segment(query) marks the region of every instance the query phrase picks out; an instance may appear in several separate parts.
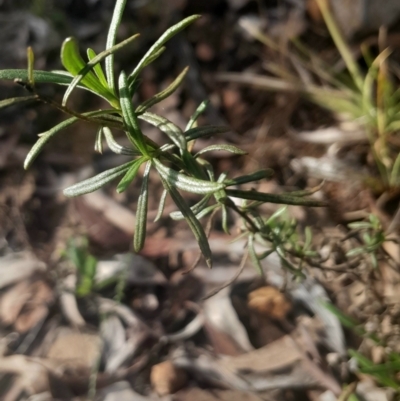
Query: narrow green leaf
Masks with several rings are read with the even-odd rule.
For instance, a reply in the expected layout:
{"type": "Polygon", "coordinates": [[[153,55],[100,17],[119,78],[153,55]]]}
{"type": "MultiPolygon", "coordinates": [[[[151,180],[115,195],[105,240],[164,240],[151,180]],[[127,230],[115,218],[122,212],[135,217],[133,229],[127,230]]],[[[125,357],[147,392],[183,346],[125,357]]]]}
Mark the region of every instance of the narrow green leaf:
{"type": "Polygon", "coordinates": [[[263,193],[255,191],[247,191],[227,189],[226,190],[227,195],[232,197],[252,200],[272,203],[294,205],[300,205],[312,207],[326,207],[327,203],[323,201],[294,197],[289,195],[281,194],[275,194],[263,193]]]}
{"type": "Polygon", "coordinates": [[[172,83],[165,89],[144,102],[136,108],[136,113],[141,114],[154,105],[160,102],[171,95],[171,94],[175,92],[182,82],[186,75],[188,71],[189,67],[186,67],[172,83]]]}
{"type": "Polygon", "coordinates": [[[34,73],[33,75],[34,67],[34,54],[31,46],[30,45],[27,49],[28,70],[28,82],[33,88],[35,84],[34,79],[34,73]]]}
{"type": "Polygon", "coordinates": [[[287,209],[287,206],[283,206],[285,207],[281,207],[268,218],[265,223],[267,225],[269,225],[275,220],[279,217],[286,213],[287,209]]]}
{"type": "Polygon", "coordinates": [[[114,179],[123,174],[130,168],[133,162],[131,161],[122,165],[105,171],[97,175],[85,180],[65,189],[63,192],[65,196],[69,197],[73,197],[89,193],[95,191],[114,179]]]}
{"type": "Polygon", "coordinates": [[[148,161],[145,168],[143,175],[143,179],[140,194],[138,199],[136,215],[136,219],[134,239],[134,248],[135,252],[139,252],[143,248],[145,240],[146,234],[147,217],[148,203],[148,187],[149,175],[152,164],[151,161],[148,161]]]}
{"type": "Polygon", "coordinates": [[[204,148],[200,151],[194,155],[195,158],[207,152],[214,151],[226,151],[234,154],[241,155],[246,155],[247,153],[248,152],[242,150],[235,146],[227,144],[222,144],[220,145],[211,145],[204,148]]]}
{"type": "MultiPolygon", "coordinates": [[[[82,58],[79,52],[78,44],[75,38],[71,37],[66,39],[63,43],[61,51],[61,59],[62,63],[66,70],[70,72],[74,76],[78,75],[84,69],[86,64],[82,58]]],[[[104,96],[105,89],[101,84],[93,72],[89,71],[82,79],[82,84],[93,91],[100,94],[104,96]]],[[[67,99],[66,95],[70,93],[69,87],[63,99],[63,105],[65,105],[67,99]]],[[[75,79],[73,79],[70,85],[74,82],[75,79]]],[[[110,96],[107,94],[106,99],[110,96]]]]}
{"type": "Polygon", "coordinates": [[[154,222],[157,222],[161,218],[165,207],[166,199],[168,193],[166,189],[164,189],[160,199],[159,205],[156,217],[155,216],[154,222]]]}
{"type": "MultiPolygon", "coordinates": [[[[44,83],[50,83],[64,85],[69,85],[73,78],[73,77],[64,73],[53,71],[55,72],[35,70],[33,72],[33,78],[35,82],[44,83]]],[[[29,80],[28,71],[25,69],[7,69],[3,70],[0,70],[0,79],[9,80],[20,80],[24,82],[28,82],[29,80]]]]}
{"type": "Polygon", "coordinates": [[[16,104],[32,101],[37,100],[37,96],[35,95],[30,95],[32,96],[19,97],[6,99],[0,101],[0,109],[15,105],[16,104]]]}
{"type": "MultiPolygon", "coordinates": [[[[108,84],[102,68],[100,64],[96,64],[93,68],[94,71],[101,84],[106,88],[108,87],[108,84]]],[[[90,48],[88,48],[87,51],[88,60],[90,61],[94,59],[97,56],[94,50],[90,48]]]]}
{"type": "MultiPolygon", "coordinates": [[[[143,68],[150,64],[160,57],[164,52],[166,49],[167,48],[163,46],[160,48],[155,52],[147,59],[145,65],[144,63],[143,68]]],[[[133,85],[130,85],[130,89],[132,86],[133,85]]]]}
{"type": "MultiPolygon", "coordinates": [[[[53,127],[49,130],[39,135],[40,136],[37,142],[33,146],[26,157],[24,164],[24,169],[28,168],[36,158],[43,148],[46,143],[56,134],[63,129],[73,124],[80,119],[76,117],[72,117],[68,119],[53,127]]],[[[84,116],[91,117],[106,115],[111,112],[112,114],[116,110],[97,110],[91,112],[83,113],[84,116]]]]}
{"type": "Polygon", "coordinates": [[[186,150],[186,140],[184,135],[181,129],[177,126],[167,119],[163,117],[150,112],[146,112],[138,116],[138,118],[143,120],[156,127],[166,134],[177,147],[182,150],[186,150]]]}
{"type": "MultiPolygon", "coordinates": [[[[221,190],[219,191],[218,191],[213,194],[215,198],[216,201],[222,205],[225,205],[227,196],[225,190],[221,190]]],[[[221,174],[219,177],[217,182],[219,183],[223,183],[225,181],[227,174],[225,173],[221,173],[221,174]]]]}
{"type": "Polygon", "coordinates": [[[222,227],[224,232],[228,235],[230,235],[230,232],[228,224],[228,214],[227,207],[224,205],[221,206],[222,214],[222,227]]]}
{"type": "MultiPolygon", "coordinates": [[[[204,126],[200,127],[192,128],[184,133],[186,138],[187,142],[200,138],[207,137],[218,134],[227,132],[231,130],[229,127],[217,126],[204,126]]],[[[172,150],[175,146],[175,144],[166,144],[159,148],[163,151],[172,150]]]]}
{"type": "Polygon", "coordinates": [[[120,193],[126,190],[126,189],[131,183],[135,178],[141,165],[146,161],[146,157],[142,157],[138,159],[137,159],[133,162],[131,166],[119,183],[116,189],[118,193],[120,193]]]}
{"type": "Polygon", "coordinates": [[[254,266],[261,276],[265,275],[264,274],[262,266],[258,257],[255,250],[254,245],[254,235],[252,234],[250,234],[248,238],[248,250],[250,258],[254,266]]]}
{"type": "Polygon", "coordinates": [[[196,213],[196,218],[199,220],[206,216],[213,211],[218,208],[222,206],[221,205],[216,203],[216,204],[211,205],[207,207],[202,210],[197,214],[196,213]]]}
{"type": "Polygon", "coordinates": [[[256,181],[263,179],[267,179],[273,176],[274,172],[272,169],[264,169],[244,176],[240,176],[232,179],[225,180],[224,183],[228,186],[238,185],[256,181]]]}
{"type": "Polygon", "coordinates": [[[209,100],[204,100],[197,108],[193,114],[188,122],[188,123],[185,128],[185,131],[187,131],[193,128],[198,118],[206,109],[209,103],[209,100]]]}
{"type": "MultiPolygon", "coordinates": [[[[117,33],[122,17],[124,9],[126,4],[126,0],[116,0],[114,9],[112,19],[110,23],[106,44],[106,49],[109,49],[113,47],[116,41],[117,33]]],[[[115,95],[114,65],[114,57],[113,52],[106,57],[105,63],[106,71],[108,86],[115,95]]]]}
{"type": "MultiPolygon", "coordinates": [[[[185,169],[188,174],[193,176],[199,179],[206,180],[207,180],[207,174],[203,167],[203,166],[199,161],[200,159],[196,160],[194,157],[188,150],[184,149],[185,150],[181,150],[181,159],[184,163],[185,169]]],[[[210,180],[213,181],[213,179],[210,180]]]]}
{"type": "MultiPolygon", "coordinates": [[[[118,100],[108,87],[109,86],[104,87],[101,83],[101,81],[97,79],[91,70],[109,55],[114,53],[121,49],[136,39],[140,35],[136,34],[116,45],[100,53],[91,60],[81,68],[72,81],[67,90],[64,96],[63,101],[63,105],[65,105],[68,98],[74,89],[81,81],[93,90],[97,90],[99,94],[103,95],[103,97],[107,98],[114,107],[119,108],[119,104],[118,100]],[[96,84],[92,83],[91,76],[96,80],[96,84]],[[86,84],[86,77],[90,78],[90,87],[88,81],[86,84]]],[[[79,52],[75,57],[80,57],[79,52]]]]}
{"type": "Polygon", "coordinates": [[[111,130],[107,127],[103,127],[103,132],[108,146],[111,151],[117,154],[133,156],[140,156],[140,153],[132,149],[118,144],[115,140],[111,130]]]}
{"type": "Polygon", "coordinates": [[[148,155],[148,151],[145,142],[144,137],[140,129],[138,122],[137,117],[133,109],[128,87],[126,74],[122,71],[120,75],[119,81],[120,99],[121,107],[125,122],[127,130],[128,137],[135,147],[144,155],[148,155]]]}
{"type": "Polygon", "coordinates": [[[195,237],[199,245],[201,251],[204,257],[209,268],[213,267],[212,266],[212,254],[209,245],[207,237],[202,226],[175,187],[174,187],[161,177],[161,180],[165,189],[166,189],[171,196],[174,202],[185,217],[185,218],[195,237]]]}
{"type": "Polygon", "coordinates": [[[160,48],[175,35],[192,23],[200,17],[199,15],[193,15],[181,21],[175,25],[169,28],[153,45],[144,56],[133,71],[129,76],[129,84],[133,83],[143,68],[147,65],[150,58],[159,51],[160,48]]]}
{"type": "Polygon", "coordinates": [[[200,127],[192,128],[185,132],[185,134],[187,142],[197,139],[219,134],[231,131],[230,127],[207,125],[209,126],[204,126],[200,127]]]}
{"type": "MultiPolygon", "coordinates": [[[[195,215],[196,215],[202,211],[207,205],[211,197],[211,195],[206,195],[198,202],[194,205],[190,207],[190,208],[195,215]]],[[[183,214],[181,212],[178,211],[170,213],[170,217],[174,220],[179,221],[177,220],[182,220],[185,218],[183,214]]]]}
{"type": "Polygon", "coordinates": [[[102,154],[103,152],[103,129],[101,128],[97,130],[96,136],[94,150],[94,151],[99,153],[102,154]]]}
{"type": "Polygon", "coordinates": [[[215,182],[200,180],[192,177],[187,176],[176,171],[163,165],[158,159],[153,159],[154,163],[157,170],[162,178],[167,181],[172,186],[185,191],[193,193],[202,194],[212,194],[217,191],[222,189],[225,187],[223,183],[219,183],[215,182]]]}

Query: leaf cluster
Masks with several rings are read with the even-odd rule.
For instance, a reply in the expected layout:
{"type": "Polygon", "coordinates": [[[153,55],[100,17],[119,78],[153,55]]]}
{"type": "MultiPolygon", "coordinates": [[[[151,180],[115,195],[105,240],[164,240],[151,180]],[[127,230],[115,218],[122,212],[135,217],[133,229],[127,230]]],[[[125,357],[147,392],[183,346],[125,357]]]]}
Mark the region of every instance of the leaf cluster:
{"type": "MultiPolygon", "coordinates": [[[[114,65],[114,54],[137,39],[139,35],[135,35],[116,44],[116,33],[121,20],[126,0],[117,0],[108,33],[105,50],[98,54],[87,48],[86,60],[81,56],[76,38],[66,38],[61,49],[61,61],[65,71],[40,71],[34,69],[34,56],[32,50],[28,48],[28,68],[24,70],[0,70],[0,79],[13,80],[23,85],[31,95],[0,102],[0,108],[27,101],[43,101],[65,112],[70,117],[40,135],[27,156],[24,165],[27,169],[50,140],[63,129],[80,121],[96,125],[98,130],[95,140],[95,150],[101,153],[105,145],[114,153],[132,157],[129,161],[76,184],[64,190],[65,196],[72,197],[92,192],[118,178],[117,191],[122,193],[141,174],[142,181],[137,203],[134,249],[138,253],[145,243],[149,190],[149,178],[151,170],[156,170],[164,188],[160,201],[157,219],[162,215],[166,198],[170,196],[179,210],[171,214],[172,219],[185,219],[196,239],[207,264],[211,267],[211,252],[206,233],[199,219],[209,214],[221,211],[224,230],[228,231],[228,209],[233,210],[244,216],[245,211],[237,208],[231,197],[255,201],[314,206],[320,206],[324,203],[309,198],[310,193],[297,193],[277,195],[238,189],[239,185],[255,182],[270,176],[271,170],[259,171],[248,175],[230,178],[224,172],[217,178],[211,164],[204,158],[208,152],[217,150],[242,155],[246,153],[232,145],[211,145],[194,154],[192,150],[195,140],[228,131],[227,127],[207,126],[197,127],[197,119],[206,108],[207,102],[202,102],[190,119],[186,127],[182,129],[164,117],[149,111],[152,106],[171,95],[181,84],[187,72],[187,68],[165,89],[140,104],[134,105],[132,100],[140,83],[140,74],[144,68],[155,61],[165,50],[165,44],[174,36],[198,19],[198,14],[188,17],[168,29],[150,48],[130,73],[120,70],[117,80],[114,65]],[[77,88],[91,92],[108,102],[109,108],[80,113],[68,107],[68,100],[72,92],[77,88]],[[67,86],[61,105],[41,95],[37,87],[41,82],[67,86]],[[140,121],[148,122],[165,134],[165,143],[157,144],[142,131],[140,121]],[[199,195],[201,199],[193,206],[189,206],[180,192],[188,192],[199,195]],[[115,138],[115,130],[123,131],[129,142],[129,146],[120,145],[115,138]]],[[[257,218],[249,215],[246,220],[251,232],[249,244],[257,231],[265,231],[265,224],[257,225],[257,218]]]]}

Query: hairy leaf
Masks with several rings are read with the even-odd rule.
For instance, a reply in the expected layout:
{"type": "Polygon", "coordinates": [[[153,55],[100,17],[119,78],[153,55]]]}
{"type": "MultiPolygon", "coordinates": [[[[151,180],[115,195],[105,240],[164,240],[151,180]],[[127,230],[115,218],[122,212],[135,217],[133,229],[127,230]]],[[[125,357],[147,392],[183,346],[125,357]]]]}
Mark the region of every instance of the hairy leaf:
{"type": "Polygon", "coordinates": [[[201,16],[197,15],[193,15],[181,21],[175,25],[171,27],[159,38],[147,52],[130,75],[129,76],[129,83],[130,85],[134,82],[141,71],[149,62],[149,59],[153,57],[164,45],[168,41],[174,36],[178,33],[196,20],[201,16]]]}
{"type": "MultiPolygon", "coordinates": [[[[199,202],[192,206],[190,208],[195,215],[199,213],[206,207],[208,202],[211,197],[211,195],[206,195],[206,196],[202,198],[199,202]]],[[[181,220],[185,218],[181,212],[177,211],[175,212],[170,213],[170,217],[174,220],[181,220]]]]}
{"type": "Polygon", "coordinates": [[[111,130],[107,127],[103,127],[103,131],[107,144],[111,151],[117,154],[133,156],[140,156],[140,153],[132,149],[118,144],[115,140],[111,130]]]}
{"type": "Polygon", "coordinates": [[[35,95],[30,95],[32,96],[27,96],[21,97],[11,98],[3,100],[0,101],[0,109],[15,105],[16,104],[32,101],[37,100],[37,96],[35,95]]]}
{"type": "Polygon", "coordinates": [[[185,175],[163,165],[158,159],[154,159],[154,163],[157,170],[162,178],[167,181],[172,186],[185,191],[193,193],[202,194],[213,194],[214,192],[224,188],[224,184],[220,183],[202,180],[185,175]]]}
{"type": "Polygon", "coordinates": [[[154,222],[157,222],[162,216],[165,206],[166,198],[168,193],[166,189],[164,189],[160,199],[159,205],[156,217],[155,216],[154,222]]]}
{"type": "Polygon", "coordinates": [[[297,197],[284,194],[277,194],[263,193],[255,191],[248,191],[227,189],[226,190],[227,195],[232,197],[252,200],[272,203],[294,205],[300,205],[314,207],[323,207],[327,206],[327,202],[312,199],[308,199],[301,197],[297,197]]]}
{"type": "Polygon", "coordinates": [[[246,155],[247,153],[248,152],[242,150],[235,146],[227,144],[222,144],[220,145],[211,145],[204,148],[202,150],[195,154],[195,158],[207,152],[214,151],[226,151],[234,154],[241,155],[246,155]]]}
{"type": "Polygon", "coordinates": [[[138,199],[136,215],[136,219],[134,239],[134,248],[135,252],[139,252],[143,248],[145,240],[146,234],[147,217],[148,203],[148,187],[149,175],[151,167],[152,166],[151,161],[148,161],[146,165],[145,170],[143,174],[143,179],[140,194],[138,199]]]}
{"type": "Polygon", "coordinates": [[[97,175],[85,180],[65,189],[63,192],[65,196],[69,197],[73,197],[90,193],[95,191],[124,173],[130,168],[133,162],[131,161],[122,165],[105,171],[97,175]]]}
{"type": "Polygon", "coordinates": [[[135,147],[144,155],[148,155],[147,147],[145,143],[144,137],[140,129],[137,118],[132,106],[132,103],[128,87],[126,74],[122,71],[120,75],[119,81],[120,99],[121,107],[125,122],[127,130],[128,137],[135,147]]]}
{"type": "Polygon", "coordinates": [[[131,166],[119,183],[117,187],[117,192],[120,193],[126,190],[126,189],[131,183],[135,178],[141,165],[146,161],[146,157],[142,157],[138,159],[137,159],[133,162],[131,166]]]}
{"type": "Polygon", "coordinates": [[[145,112],[145,113],[137,117],[155,126],[167,135],[171,140],[178,148],[182,150],[186,150],[186,140],[184,135],[181,129],[166,118],[150,112],[145,112]]]}
{"type": "MultiPolygon", "coordinates": [[[[116,0],[112,18],[109,28],[106,44],[106,50],[112,48],[116,41],[117,33],[122,17],[124,9],[126,4],[126,0],[116,0]]],[[[108,86],[114,95],[115,93],[114,68],[114,57],[113,52],[106,57],[105,63],[106,71],[108,86]]]]}
{"type": "Polygon", "coordinates": [[[212,266],[212,254],[209,245],[207,237],[202,226],[175,187],[171,186],[168,182],[161,177],[161,180],[165,189],[166,189],[171,196],[174,202],[185,217],[185,219],[192,231],[199,245],[201,251],[204,257],[209,268],[213,267],[212,266]]]}
{"type": "Polygon", "coordinates": [[[185,127],[185,131],[192,129],[196,122],[198,118],[206,109],[209,103],[209,100],[204,100],[204,101],[200,103],[200,104],[195,111],[188,122],[187,126],[185,127]]]}

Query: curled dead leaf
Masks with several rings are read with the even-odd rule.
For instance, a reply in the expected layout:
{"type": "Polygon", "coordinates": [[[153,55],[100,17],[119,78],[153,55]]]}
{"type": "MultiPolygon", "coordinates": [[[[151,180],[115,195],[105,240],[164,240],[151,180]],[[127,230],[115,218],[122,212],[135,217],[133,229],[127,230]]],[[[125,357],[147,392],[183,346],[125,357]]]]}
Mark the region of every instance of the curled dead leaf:
{"type": "Polygon", "coordinates": [[[284,319],[289,311],[291,310],[292,306],[289,300],[285,296],[285,295],[276,288],[271,286],[265,286],[253,291],[248,294],[248,307],[253,310],[262,315],[270,317],[274,319],[280,320],[284,319]]]}
{"type": "Polygon", "coordinates": [[[152,386],[159,396],[162,396],[172,394],[184,387],[188,379],[186,372],[182,369],[174,366],[174,364],[170,361],[166,361],[153,366],[151,370],[150,379],[152,386]]]}

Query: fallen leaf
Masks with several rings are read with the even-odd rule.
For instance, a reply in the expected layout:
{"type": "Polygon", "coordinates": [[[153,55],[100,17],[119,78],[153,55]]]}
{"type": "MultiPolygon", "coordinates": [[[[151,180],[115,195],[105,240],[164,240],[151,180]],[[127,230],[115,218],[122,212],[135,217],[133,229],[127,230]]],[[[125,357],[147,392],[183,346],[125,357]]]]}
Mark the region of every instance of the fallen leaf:
{"type": "Polygon", "coordinates": [[[159,396],[162,396],[172,394],[181,389],[186,383],[188,379],[186,372],[184,370],[177,367],[170,361],[166,361],[155,365],[151,368],[150,379],[153,388],[159,396]]]}

